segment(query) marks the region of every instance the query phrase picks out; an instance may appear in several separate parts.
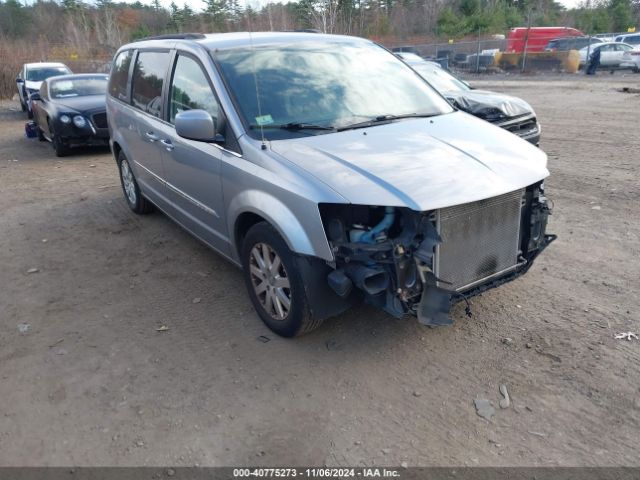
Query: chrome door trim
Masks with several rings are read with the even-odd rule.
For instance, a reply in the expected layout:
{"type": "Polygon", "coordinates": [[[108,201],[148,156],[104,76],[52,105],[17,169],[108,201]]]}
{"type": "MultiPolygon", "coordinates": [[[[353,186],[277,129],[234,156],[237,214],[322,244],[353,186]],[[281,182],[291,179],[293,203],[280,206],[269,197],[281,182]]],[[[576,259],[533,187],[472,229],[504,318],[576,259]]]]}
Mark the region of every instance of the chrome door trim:
{"type": "Polygon", "coordinates": [[[215,216],[215,217],[220,218],[219,214],[214,210],[204,204],[168,182],[164,179],[141,164],[135,160],[136,165],[138,165],[155,178],[162,184],[188,201],[199,208],[208,213],[215,216]]]}

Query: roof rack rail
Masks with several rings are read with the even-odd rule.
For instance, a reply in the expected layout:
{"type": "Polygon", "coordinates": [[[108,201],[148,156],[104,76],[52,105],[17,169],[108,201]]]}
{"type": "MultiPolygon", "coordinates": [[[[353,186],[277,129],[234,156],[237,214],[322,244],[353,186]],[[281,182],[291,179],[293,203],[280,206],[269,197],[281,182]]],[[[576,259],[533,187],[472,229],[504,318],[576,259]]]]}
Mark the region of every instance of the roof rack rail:
{"type": "Polygon", "coordinates": [[[183,33],[181,34],[166,34],[142,38],[136,41],[159,40],[169,40],[173,39],[178,40],[188,40],[203,39],[207,37],[201,33],[183,33]]]}

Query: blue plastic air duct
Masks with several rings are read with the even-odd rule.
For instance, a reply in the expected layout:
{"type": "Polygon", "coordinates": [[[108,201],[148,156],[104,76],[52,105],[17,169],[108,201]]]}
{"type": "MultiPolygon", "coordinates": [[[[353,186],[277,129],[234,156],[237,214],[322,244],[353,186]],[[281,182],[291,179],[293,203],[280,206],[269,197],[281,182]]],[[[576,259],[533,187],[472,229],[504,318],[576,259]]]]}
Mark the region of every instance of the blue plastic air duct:
{"type": "Polygon", "coordinates": [[[380,222],[370,230],[362,234],[359,241],[364,243],[373,244],[375,243],[375,238],[382,232],[390,228],[394,222],[395,216],[395,211],[394,207],[385,207],[385,215],[381,222],[380,222]]]}

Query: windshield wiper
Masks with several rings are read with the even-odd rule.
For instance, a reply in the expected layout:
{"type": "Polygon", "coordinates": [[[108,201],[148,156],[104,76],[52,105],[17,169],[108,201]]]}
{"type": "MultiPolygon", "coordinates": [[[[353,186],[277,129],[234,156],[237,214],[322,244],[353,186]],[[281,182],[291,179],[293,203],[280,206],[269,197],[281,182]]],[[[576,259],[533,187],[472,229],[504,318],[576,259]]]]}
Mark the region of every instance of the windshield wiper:
{"type": "Polygon", "coordinates": [[[438,113],[425,113],[421,114],[417,113],[408,113],[410,114],[393,115],[391,114],[379,115],[362,122],[359,122],[341,127],[337,128],[337,131],[342,131],[360,128],[363,128],[375,125],[379,123],[390,122],[394,120],[409,118],[425,118],[432,117],[438,115],[438,113]]]}
{"type": "Polygon", "coordinates": [[[258,130],[262,128],[263,129],[280,129],[296,131],[299,130],[335,130],[335,127],[327,125],[322,125],[309,123],[299,122],[293,122],[285,124],[270,124],[259,126],[261,125],[253,124],[249,128],[258,130]]]}

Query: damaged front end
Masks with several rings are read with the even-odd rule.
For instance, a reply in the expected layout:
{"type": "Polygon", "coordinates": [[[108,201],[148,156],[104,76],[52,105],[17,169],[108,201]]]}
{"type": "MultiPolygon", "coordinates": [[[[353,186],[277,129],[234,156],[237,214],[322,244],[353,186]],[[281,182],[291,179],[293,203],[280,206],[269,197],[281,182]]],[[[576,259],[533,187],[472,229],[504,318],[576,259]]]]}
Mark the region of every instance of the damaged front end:
{"type": "Polygon", "coordinates": [[[332,290],[343,299],[363,296],[365,301],[397,317],[411,313],[424,325],[448,325],[452,323],[449,312],[453,304],[513,279],[526,272],[538,254],[555,239],[555,235],[547,235],[545,231],[550,209],[543,190],[543,183],[539,182],[524,189],[471,203],[424,212],[417,212],[406,208],[335,204],[320,204],[320,211],[327,236],[335,257],[335,262],[327,280],[332,290]]]}

